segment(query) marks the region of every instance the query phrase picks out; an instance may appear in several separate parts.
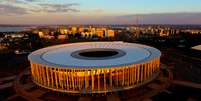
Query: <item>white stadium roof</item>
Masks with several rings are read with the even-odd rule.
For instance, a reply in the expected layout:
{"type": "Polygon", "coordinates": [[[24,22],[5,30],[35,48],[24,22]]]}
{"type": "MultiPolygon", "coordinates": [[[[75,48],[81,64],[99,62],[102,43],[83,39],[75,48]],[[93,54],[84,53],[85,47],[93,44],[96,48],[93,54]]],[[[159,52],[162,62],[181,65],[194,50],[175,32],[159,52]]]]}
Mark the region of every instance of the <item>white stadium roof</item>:
{"type": "Polygon", "coordinates": [[[81,43],[77,43],[58,45],[45,48],[41,49],[40,49],[30,54],[28,57],[31,62],[39,64],[50,67],[67,68],[81,68],[85,69],[90,68],[94,68],[96,67],[101,68],[116,67],[129,65],[134,64],[140,64],[153,59],[157,57],[160,57],[161,53],[159,50],[149,46],[132,43],[116,42],[85,42],[81,43]],[[82,50],[88,50],[92,49],[102,49],[102,50],[106,49],[119,50],[124,53],[126,53],[121,56],[112,58],[100,59],[77,58],[71,55],[75,52],[82,52],[82,50]]]}
{"type": "Polygon", "coordinates": [[[197,45],[197,46],[192,47],[192,49],[201,51],[201,45],[197,45]]]}

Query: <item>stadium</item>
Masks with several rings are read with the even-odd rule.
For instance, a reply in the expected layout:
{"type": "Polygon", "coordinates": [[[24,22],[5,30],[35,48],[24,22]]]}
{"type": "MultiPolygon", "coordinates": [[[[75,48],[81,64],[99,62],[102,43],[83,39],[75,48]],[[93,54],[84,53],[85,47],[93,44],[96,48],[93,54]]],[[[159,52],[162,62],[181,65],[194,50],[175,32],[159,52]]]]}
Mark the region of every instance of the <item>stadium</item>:
{"type": "Polygon", "coordinates": [[[35,51],[28,56],[31,66],[31,74],[33,82],[38,85],[44,88],[59,92],[67,93],[80,94],[87,94],[104,93],[120,91],[127,90],[139,87],[152,81],[159,75],[160,71],[160,60],[161,52],[153,47],[148,46],[139,44],[122,42],[84,42],[78,43],[67,44],[52,46],[35,51]]]}

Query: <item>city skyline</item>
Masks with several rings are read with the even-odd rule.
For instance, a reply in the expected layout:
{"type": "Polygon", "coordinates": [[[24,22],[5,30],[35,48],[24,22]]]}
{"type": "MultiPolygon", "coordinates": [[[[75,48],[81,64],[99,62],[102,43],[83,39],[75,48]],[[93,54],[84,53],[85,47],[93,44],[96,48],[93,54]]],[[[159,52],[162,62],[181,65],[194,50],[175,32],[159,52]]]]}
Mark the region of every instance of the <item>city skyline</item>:
{"type": "Polygon", "coordinates": [[[88,2],[81,0],[23,0],[0,0],[0,24],[201,24],[201,1],[197,0],[184,0],[180,1],[170,0],[163,1],[155,0],[154,2],[150,0],[126,0],[122,1],[118,0],[95,0],[88,2]]]}

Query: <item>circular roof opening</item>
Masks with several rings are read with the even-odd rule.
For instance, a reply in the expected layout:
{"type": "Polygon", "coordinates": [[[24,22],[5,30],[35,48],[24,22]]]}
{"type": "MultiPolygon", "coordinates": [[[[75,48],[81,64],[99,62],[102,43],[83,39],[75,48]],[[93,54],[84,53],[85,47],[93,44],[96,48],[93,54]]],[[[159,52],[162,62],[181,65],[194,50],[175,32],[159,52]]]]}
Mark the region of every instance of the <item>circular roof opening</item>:
{"type": "Polygon", "coordinates": [[[126,53],[120,50],[116,49],[100,48],[96,48],[92,49],[88,49],[76,51],[71,54],[72,57],[81,59],[96,60],[109,59],[121,57],[125,55],[126,53]]]}
{"type": "Polygon", "coordinates": [[[97,57],[95,58],[102,57],[107,57],[116,55],[119,53],[117,51],[113,51],[103,50],[96,50],[98,51],[94,51],[82,52],[78,54],[85,57],[97,57]]]}

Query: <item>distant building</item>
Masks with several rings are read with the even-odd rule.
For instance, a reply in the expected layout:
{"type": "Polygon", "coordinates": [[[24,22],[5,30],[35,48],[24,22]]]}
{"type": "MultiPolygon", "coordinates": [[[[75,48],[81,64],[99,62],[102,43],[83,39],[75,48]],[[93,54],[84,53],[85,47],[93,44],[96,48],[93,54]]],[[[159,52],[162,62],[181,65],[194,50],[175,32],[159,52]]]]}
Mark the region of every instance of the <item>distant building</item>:
{"type": "Polygon", "coordinates": [[[38,34],[40,38],[44,37],[44,33],[41,31],[39,32],[38,33],[38,34]]]}
{"type": "Polygon", "coordinates": [[[77,33],[77,27],[73,26],[71,29],[72,33],[73,34],[77,33]]]}
{"type": "Polygon", "coordinates": [[[107,33],[107,37],[114,37],[115,35],[115,34],[114,30],[108,30],[107,33]]]}
{"type": "Polygon", "coordinates": [[[61,28],[63,29],[59,29],[59,32],[62,34],[68,34],[69,33],[67,28],[61,28]]]}
{"type": "Polygon", "coordinates": [[[59,39],[63,40],[68,38],[68,36],[66,35],[59,35],[58,38],[59,39]]]}
{"type": "Polygon", "coordinates": [[[167,31],[163,29],[162,29],[160,33],[160,36],[163,37],[169,36],[169,31],[167,31]]]}
{"type": "Polygon", "coordinates": [[[83,26],[79,27],[79,33],[80,33],[84,32],[84,28],[82,27],[83,26]]]}

